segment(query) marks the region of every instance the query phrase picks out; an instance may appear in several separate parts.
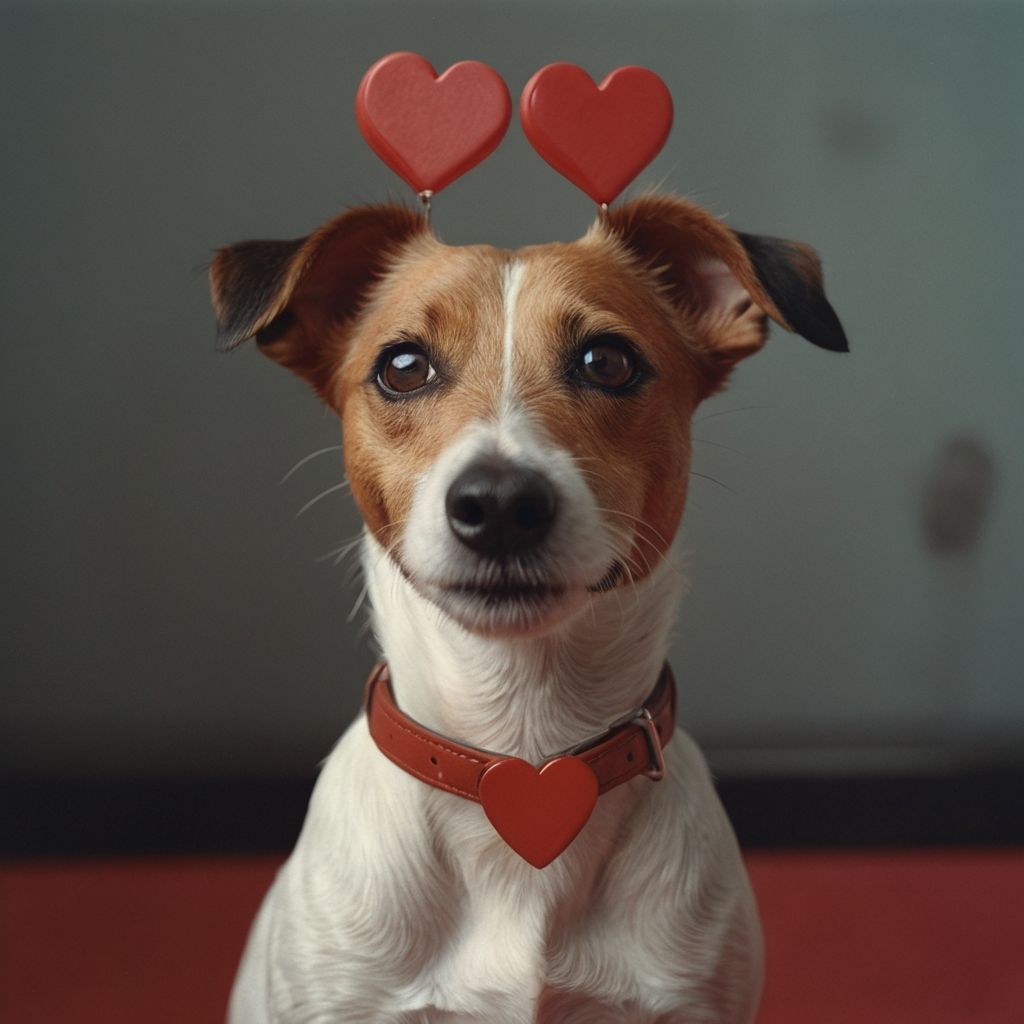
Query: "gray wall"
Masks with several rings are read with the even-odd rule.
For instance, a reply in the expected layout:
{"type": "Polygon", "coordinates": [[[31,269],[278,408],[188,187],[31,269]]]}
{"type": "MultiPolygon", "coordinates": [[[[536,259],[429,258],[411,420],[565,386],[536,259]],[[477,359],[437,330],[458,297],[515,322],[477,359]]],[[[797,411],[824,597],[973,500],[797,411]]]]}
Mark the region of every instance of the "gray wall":
{"type": "MultiPolygon", "coordinates": [[[[740,228],[808,240],[823,252],[831,296],[853,341],[851,357],[829,356],[782,332],[698,418],[696,478],[684,537],[690,585],[673,657],[682,683],[682,715],[722,770],[884,768],[1019,756],[1024,730],[1022,343],[1019,311],[1024,10],[1019,4],[497,2],[31,4],[0,7],[3,247],[2,437],[4,446],[1,764],[9,771],[125,774],[309,773],[354,712],[370,654],[350,572],[318,559],[359,529],[348,496],[334,492],[296,520],[301,505],[342,478],[338,453],[324,454],[278,483],[300,458],[339,439],[335,423],[296,382],[252,351],[216,356],[203,267],[215,246],[247,237],[299,236],[349,204],[406,193],[358,137],[350,107],[361,73],[383,52],[412,48],[442,68],[461,58],[486,59],[503,73],[515,94],[542,63],[570,59],[600,76],[619,64],[646,63],[665,77],[677,100],[678,122],[666,150],[641,178],[693,196],[740,228]],[[922,504],[944,445],[968,436],[993,464],[992,500],[971,542],[957,553],[935,554],[922,533],[922,504]]],[[[592,216],[589,202],[536,158],[515,126],[498,154],[439,198],[434,221],[445,240],[516,245],[579,235],[592,216]]]]}

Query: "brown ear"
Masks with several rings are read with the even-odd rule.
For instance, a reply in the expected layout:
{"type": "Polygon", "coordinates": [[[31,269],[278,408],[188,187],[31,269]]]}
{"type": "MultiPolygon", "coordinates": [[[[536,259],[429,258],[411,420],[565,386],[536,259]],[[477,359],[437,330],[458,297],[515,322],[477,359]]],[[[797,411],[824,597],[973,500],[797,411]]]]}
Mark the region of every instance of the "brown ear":
{"type": "Polygon", "coordinates": [[[814,250],[801,243],[735,232],[698,206],[672,196],[648,195],[607,212],[605,225],[656,278],[677,305],[702,319],[705,341],[714,356],[729,365],[761,348],[767,333],[766,316],[822,348],[843,353],[849,349],[842,326],[824,294],[820,262],[814,250]]]}
{"type": "Polygon", "coordinates": [[[345,328],[357,315],[367,293],[402,244],[427,228],[421,215],[401,206],[366,206],[347,211],[304,238],[287,241],[250,241],[219,249],[209,269],[213,303],[218,322],[218,345],[224,350],[229,350],[253,337],[263,352],[302,377],[325,398],[345,328]]]}

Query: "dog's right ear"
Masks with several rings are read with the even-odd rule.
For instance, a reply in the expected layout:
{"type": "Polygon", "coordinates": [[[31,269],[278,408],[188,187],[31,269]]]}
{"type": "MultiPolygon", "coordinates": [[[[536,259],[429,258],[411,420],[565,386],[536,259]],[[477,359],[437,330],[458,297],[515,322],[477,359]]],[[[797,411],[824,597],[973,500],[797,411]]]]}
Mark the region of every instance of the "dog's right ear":
{"type": "Polygon", "coordinates": [[[209,273],[213,303],[218,323],[218,344],[227,351],[253,337],[262,351],[306,380],[320,396],[326,398],[347,329],[357,316],[369,289],[384,271],[401,245],[428,229],[422,216],[404,206],[364,206],[345,212],[306,237],[288,241],[248,241],[220,249],[211,264],[209,273]]]}
{"type": "Polygon", "coordinates": [[[598,229],[612,234],[639,262],[667,298],[700,317],[704,344],[719,369],[727,373],[733,364],[760,349],[767,335],[767,317],[817,346],[835,352],[849,351],[844,330],[824,291],[820,261],[812,248],[799,242],[736,232],[695,204],[670,195],[650,193],[611,209],[598,224],[598,229]]]}

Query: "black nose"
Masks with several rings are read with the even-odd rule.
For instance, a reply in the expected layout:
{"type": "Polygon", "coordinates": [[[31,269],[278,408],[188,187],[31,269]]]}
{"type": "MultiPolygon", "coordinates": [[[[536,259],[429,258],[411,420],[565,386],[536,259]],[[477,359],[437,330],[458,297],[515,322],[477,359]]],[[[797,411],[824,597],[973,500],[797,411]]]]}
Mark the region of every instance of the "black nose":
{"type": "Polygon", "coordinates": [[[478,553],[497,558],[524,551],[539,544],[549,532],[556,516],[557,500],[553,487],[543,474],[498,457],[491,457],[470,463],[452,482],[446,495],[446,513],[451,530],[460,541],[478,553]]]}

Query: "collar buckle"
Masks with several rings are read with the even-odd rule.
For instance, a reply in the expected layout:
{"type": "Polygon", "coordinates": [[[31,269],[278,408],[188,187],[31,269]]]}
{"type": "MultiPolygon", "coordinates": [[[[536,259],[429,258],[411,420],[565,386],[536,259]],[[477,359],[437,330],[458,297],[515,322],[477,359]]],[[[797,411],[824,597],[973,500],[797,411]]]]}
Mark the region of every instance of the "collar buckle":
{"type": "Polygon", "coordinates": [[[656,781],[662,779],[666,773],[666,767],[662,744],[656,724],[649,710],[644,706],[637,712],[631,722],[642,726],[647,741],[653,767],[644,772],[647,778],[656,781]]]}
{"type": "Polygon", "coordinates": [[[650,767],[641,774],[654,781],[662,779],[666,773],[666,766],[663,750],[663,745],[654,719],[647,706],[642,706],[627,713],[610,724],[603,732],[589,738],[561,752],[564,755],[576,755],[625,726],[633,724],[639,726],[643,731],[648,747],[650,767]]]}

